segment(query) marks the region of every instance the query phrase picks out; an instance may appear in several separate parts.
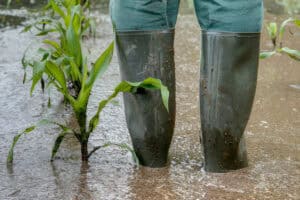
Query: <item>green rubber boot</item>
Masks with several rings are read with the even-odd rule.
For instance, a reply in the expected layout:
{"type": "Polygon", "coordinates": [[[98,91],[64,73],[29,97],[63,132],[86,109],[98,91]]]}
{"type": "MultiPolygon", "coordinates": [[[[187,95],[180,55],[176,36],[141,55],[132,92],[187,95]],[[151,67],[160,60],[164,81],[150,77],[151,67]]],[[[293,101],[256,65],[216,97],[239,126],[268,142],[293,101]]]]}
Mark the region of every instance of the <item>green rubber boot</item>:
{"type": "Polygon", "coordinates": [[[200,105],[202,136],[202,143],[204,155],[204,170],[210,172],[224,172],[243,168],[248,166],[246,147],[244,135],[244,131],[250,115],[256,89],[258,66],[259,55],[260,33],[232,33],[208,31],[202,31],[202,54],[200,80],[200,105]]]}
{"type": "Polygon", "coordinates": [[[169,105],[169,113],[163,104],[160,91],[141,90],[134,94],[124,94],[124,100],[126,119],[127,124],[132,141],[134,149],[142,165],[150,167],[163,167],[167,165],[168,156],[168,152],[171,142],[173,134],[175,121],[175,78],[174,55],[174,29],[167,30],[147,31],[116,31],[116,44],[119,61],[122,80],[134,82],[143,80],[149,77],[158,78],[167,86],[170,92],[169,105]]]}

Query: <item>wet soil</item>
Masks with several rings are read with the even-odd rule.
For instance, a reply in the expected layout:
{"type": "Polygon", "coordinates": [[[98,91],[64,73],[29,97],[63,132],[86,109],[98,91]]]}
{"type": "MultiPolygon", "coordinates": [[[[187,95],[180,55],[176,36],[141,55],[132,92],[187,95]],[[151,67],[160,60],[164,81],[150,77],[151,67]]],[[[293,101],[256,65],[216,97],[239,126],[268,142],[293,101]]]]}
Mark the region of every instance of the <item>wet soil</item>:
{"type": "MultiPolygon", "coordinates": [[[[74,120],[70,109],[61,104],[62,97],[55,91],[51,89],[52,107],[47,109],[48,92],[42,94],[38,89],[31,98],[29,94],[30,83],[22,84],[23,72],[20,61],[25,50],[29,46],[29,55],[33,55],[38,42],[32,33],[19,34],[23,27],[7,27],[0,30],[0,163],[0,200],[34,200],[61,199],[65,200],[120,199],[237,199],[252,200],[256,199],[300,199],[300,88],[300,63],[278,54],[274,58],[260,61],[260,65],[256,97],[251,117],[245,133],[250,164],[248,168],[224,174],[205,173],[201,168],[202,161],[199,137],[199,86],[200,31],[194,15],[185,14],[179,16],[178,20],[175,47],[176,51],[177,105],[177,115],[175,133],[170,151],[170,165],[162,169],[136,168],[128,152],[112,147],[98,151],[91,159],[88,165],[81,165],[79,150],[79,146],[74,138],[68,138],[63,144],[54,163],[49,162],[51,149],[59,130],[51,125],[43,127],[21,139],[15,150],[15,161],[13,166],[6,167],[6,156],[14,135],[38,120],[48,118],[72,124],[74,120]]],[[[125,121],[122,99],[120,95],[116,104],[107,106],[101,115],[101,124],[92,136],[89,147],[103,144],[108,141],[131,144],[125,121]]],[[[117,59],[115,56],[105,76],[96,83],[89,106],[89,117],[93,114],[99,101],[111,94],[120,79],[117,59]]],[[[86,39],[86,48],[90,53],[88,59],[93,61],[113,39],[109,17],[94,10],[93,15],[97,16],[97,39],[86,39]]],[[[299,49],[300,45],[299,34],[286,38],[286,46],[299,49]]],[[[262,49],[272,49],[271,43],[264,32],[262,38],[262,49]]],[[[266,13],[266,21],[282,21],[287,16],[276,16],[266,13]]]]}

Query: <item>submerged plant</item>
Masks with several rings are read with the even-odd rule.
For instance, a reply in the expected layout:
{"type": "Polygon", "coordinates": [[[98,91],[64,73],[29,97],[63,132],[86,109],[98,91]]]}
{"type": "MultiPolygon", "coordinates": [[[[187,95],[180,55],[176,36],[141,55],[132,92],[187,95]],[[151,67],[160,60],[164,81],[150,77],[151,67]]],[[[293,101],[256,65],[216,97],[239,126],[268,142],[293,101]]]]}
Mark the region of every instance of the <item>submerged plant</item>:
{"type": "MultiPolygon", "coordinates": [[[[62,142],[66,135],[71,134],[76,137],[81,146],[81,155],[82,161],[88,161],[89,157],[98,149],[111,145],[116,145],[126,149],[130,149],[127,145],[108,143],[99,147],[95,147],[92,151],[88,152],[88,144],[89,138],[99,123],[100,114],[104,107],[114,99],[120,92],[131,93],[137,93],[139,88],[155,90],[160,90],[164,106],[168,109],[169,92],[159,79],[149,78],[143,81],[134,83],[125,81],[121,82],[115,89],[112,95],[99,103],[97,111],[91,119],[87,119],[87,107],[93,86],[98,78],[102,76],[107,69],[112,58],[114,46],[113,41],[97,60],[89,67],[87,59],[82,50],[82,39],[81,35],[83,31],[82,22],[85,18],[82,11],[82,7],[79,3],[71,5],[69,12],[64,12],[59,8],[54,0],[50,0],[52,6],[63,20],[57,22],[55,31],[59,32],[59,42],[47,39],[42,42],[48,46],[39,49],[40,56],[40,60],[23,60],[24,65],[32,67],[32,84],[30,94],[34,91],[35,85],[45,77],[47,81],[44,83],[48,86],[54,86],[64,97],[70,104],[77,120],[78,128],[69,127],[65,125],[54,122],[46,122],[53,123],[61,128],[61,132],[56,139],[53,147],[51,159],[54,158],[62,142]],[[70,81],[75,85],[77,93],[75,95],[70,87],[70,81]]],[[[8,155],[7,160],[10,164],[13,160],[13,154],[14,148],[20,137],[33,131],[36,125],[28,128],[21,133],[15,136],[8,155]]]]}
{"type": "Polygon", "coordinates": [[[268,58],[278,53],[282,54],[286,54],[291,58],[295,60],[300,61],[300,52],[299,50],[291,49],[287,47],[284,47],[283,42],[283,37],[286,31],[286,28],[288,24],[292,23],[299,28],[300,28],[300,19],[297,19],[289,18],[282,23],[279,29],[278,28],[277,23],[274,22],[270,23],[267,27],[268,34],[271,40],[273,45],[273,49],[270,51],[264,51],[260,53],[260,58],[263,59],[268,58]]]}

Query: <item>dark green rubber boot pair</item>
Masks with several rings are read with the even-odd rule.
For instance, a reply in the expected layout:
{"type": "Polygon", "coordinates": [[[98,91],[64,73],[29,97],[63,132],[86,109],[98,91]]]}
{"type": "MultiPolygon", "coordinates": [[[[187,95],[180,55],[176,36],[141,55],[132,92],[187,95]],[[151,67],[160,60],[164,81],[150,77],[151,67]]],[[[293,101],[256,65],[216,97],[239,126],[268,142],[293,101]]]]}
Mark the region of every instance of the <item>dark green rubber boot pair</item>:
{"type": "MultiPolygon", "coordinates": [[[[255,93],[257,76],[260,33],[225,33],[202,31],[202,48],[200,90],[200,106],[203,150],[204,154],[204,166],[206,171],[215,172],[222,172],[247,167],[247,155],[244,136],[244,131],[250,114],[255,93]]],[[[136,94],[125,94],[124,99],[126,118],[133,145],[142,165],[153,167],[161,167],[166,165],[168,153],[174,129],[175,115],[175,74],[173,45],[174,41],[174,30],[166,30],[162,31],[152,31],[116,32],[116,41],[122,79],[130,81],[140,81],[148,77],[160,78],[170,91],[170,114],[163,106],[159,92],[145,91],[140,91],[136,94]]]]}
{"type": "MultiPolygon", "coordinates": [[[[245,143],[244,132],[250,113],[255,93],[257,76],[260,34],[250,32],[260,32],[263,18],[263,8],[261,0],[240,0],[236,1],[210,0],[194,0],[195,9],[199,23],[202,29],[202,48],[200,88],[201,127],[202,131],[201,140],[203,148],[205,170],[211,172],[224,172],[242,168],[247,166],[247,155],[245,143]]],[[[174,54],[174,29],[178,12],[179,0],[110,0],[110,9],[112,21],[116,30],[116,43],[122,79],[129,81],[140,81],[148,77],[158,78],[167,86],[170,92],[169,114],[163,106],[160,93],[156,91],[141,90],[134,94],[125,94],[124,99],[126,119],[135,152],[143,165],[151,167],[164,167],[167,163],[168,152],[174,131],[175,115],[175,77],[174,54]]]]}

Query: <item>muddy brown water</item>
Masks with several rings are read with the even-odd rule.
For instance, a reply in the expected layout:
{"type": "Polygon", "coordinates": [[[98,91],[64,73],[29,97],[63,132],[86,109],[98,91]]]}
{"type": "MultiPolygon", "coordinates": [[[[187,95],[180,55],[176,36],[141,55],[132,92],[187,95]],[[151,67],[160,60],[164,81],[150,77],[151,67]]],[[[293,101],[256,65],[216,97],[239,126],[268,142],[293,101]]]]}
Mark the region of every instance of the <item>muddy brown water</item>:
{"type": "MultiPolygon", "coordinates": [[[[15,150],[15,161],[12,167],[6,167],[6,156],[13,137],[16,133],[40,119],[49,118],[70,124],[74,123],[71,111],[61,104],[61,97],[54,90],[50,91],[53,106],[48,110],[47,105],[48,94],[42,94],[38,89],[31,98],[29,94],[30,83],[22,84],[23,72],[20,62],[23,53],[29,45],[29,55],[34,55],[34,50],[38,43],[31,33],[18,34],[23,27],[7,27],[0,30],[0,180],[0,200],[46,200],[50,199],[75,200],[110,199],[239,199],[249,200],[254,199],[300,199],[300,64],[285,56],[277,55],[271,59],[261,61],[258,80],[257,92],[251,117],[246,131],[247,143],[250,166],[244,169],[224,174],[205,173],[201,168],[202,160],[199,139],[199,106],[198,91],[200,44],[200,30],[193,14],[181,14],[178,20],[175,45],[176,51],[177,95],[177,117],[175,133],[170,151],[170,165],[162,169],[136,168],[128,152],[112,147],[98,151],[91,159],[88,165],[81,165],[78,143],[72,138],[68,138],[63,144],[57,158],[53,163],[49,162],[51,148],[59,129],[51,126],[42,127],[21,139],[15,150]]],[[[119,95],[117,104],[108,106],[101,115],[101,123],[91,138],[90,147],[103,144],[108,141],[131,144],[125,121],[122,100],[119,95]]],[[[93,114],[99,101],[109,95],[120,80],[117,60],[115,56],[105,76],[96,83],[89,106],[89,117],[93,114]]],[[[90,39],[86,41],[86,48],[90,53],[88,58],[93,61],[113,38],[109,17],[94,11],[99,26],[96,40],[90,39]]],[[[299,33],[292,37],[288,37],[285,45],[294,48],[300,47],[299,33]]],[[[262,38],[262,49],[271,49],[271,44],[264,31],[262,38]]],[[[266,13],[266,22],[283,20],[287,16],[276,16],[266,13]]]]}

